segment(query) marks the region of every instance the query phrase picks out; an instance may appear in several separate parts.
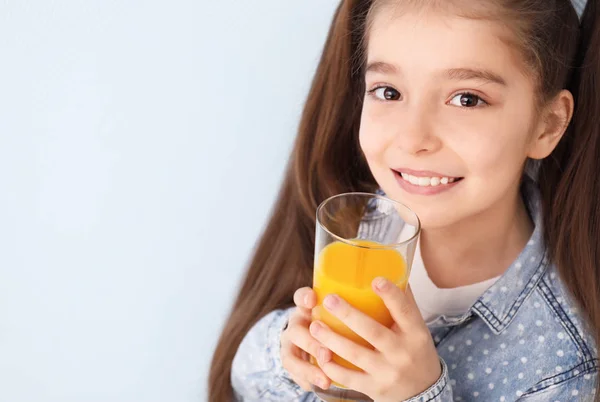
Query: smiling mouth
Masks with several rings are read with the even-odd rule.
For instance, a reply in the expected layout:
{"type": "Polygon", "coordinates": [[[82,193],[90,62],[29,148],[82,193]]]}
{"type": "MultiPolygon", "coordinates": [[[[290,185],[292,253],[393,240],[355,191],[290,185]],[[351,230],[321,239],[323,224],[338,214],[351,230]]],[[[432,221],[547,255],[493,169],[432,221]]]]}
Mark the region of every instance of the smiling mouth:
{"type": "Polygon", "coordinates": [[[455,177],[433,176],[430,177],[426,176],[417,176],[402,172],[393,171],[405,181],[415,186],[424,187],[433,187],[446,186],[463,180],[463,177],[455,177]]]}

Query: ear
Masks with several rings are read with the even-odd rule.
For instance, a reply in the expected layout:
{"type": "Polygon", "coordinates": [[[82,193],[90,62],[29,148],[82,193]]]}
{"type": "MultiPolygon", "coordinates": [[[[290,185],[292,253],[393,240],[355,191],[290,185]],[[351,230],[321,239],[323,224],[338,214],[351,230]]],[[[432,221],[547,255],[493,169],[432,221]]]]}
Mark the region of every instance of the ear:
{"type": "Polygon", "coordinates": [[[550,155],[564,134],[571,120],[574,109],[574,100],[572,94],[567,90],[562,90],[552,101],[545,106],[541,113],[540,119],[530,146],[528,157],[534,159],[542,159],[550,155]]]}

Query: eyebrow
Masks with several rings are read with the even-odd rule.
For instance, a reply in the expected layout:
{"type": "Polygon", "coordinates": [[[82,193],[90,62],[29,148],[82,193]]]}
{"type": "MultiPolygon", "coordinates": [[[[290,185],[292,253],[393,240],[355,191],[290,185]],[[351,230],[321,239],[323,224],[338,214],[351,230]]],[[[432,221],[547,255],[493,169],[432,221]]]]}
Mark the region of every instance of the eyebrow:
{"type": "Polygon", "coordinates": [[[366,70],[366,73],[370,72],[374,72],[384,74],[398,74],[399,70],[395,65],[388,63],[377,61],[368,63],[366,70]]]}
{"type": "Polygon", "coordinates": [[[476,80],[485,81],[505,86],[507,85],[505,80],[499,75],[493,72],[486,70],[481,69],[459,68],[454,69],[450,69],[446,71],[446,74],[449,79],[456,80],[476,80]]]}
{"type": "MultiPolygon", "coordinates": [[[[452,80],[476,80],[489,82],[504,86],[507,85],[505,80],[499,75],[489,70],[468,68],[454,68],[444,71],[443,75],[452,80]]],[[[400,69],[393,64],[379,61],[369,62],[366,69],[366,73],[373,72],[373,73],[388,74],[392,75],[400,73],[400,69]]]]}

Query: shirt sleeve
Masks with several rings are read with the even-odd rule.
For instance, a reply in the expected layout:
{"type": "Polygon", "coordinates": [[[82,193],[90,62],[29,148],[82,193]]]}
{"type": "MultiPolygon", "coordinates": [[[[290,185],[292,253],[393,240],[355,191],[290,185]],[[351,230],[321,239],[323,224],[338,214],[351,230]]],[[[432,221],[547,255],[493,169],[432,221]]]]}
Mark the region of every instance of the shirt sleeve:
{"type": "Polygon", "coordinates": [[[596,384],[598,380],[598,371],[581,373],[569,379],[558,384],[552,384],[547,386],[542,389],[534,389],[524,393],[517,401],[537,402],[560,401],[594,401],[596,393],[596,384]]]}
{"type": "Polygon", "coordinates": [[[305,391],[292,381],[288,372],[283,368],[280,356],[280,340],[281,334],[287,324],[289,316],[293,308],[285,310],[276,310],[263,317],[251,328],[242,341],[233,360],[231,372],[231,382],[236,399],[241,402],[260,401],[296,401],[305,400],[305,391]]]}
{"type": "Polygon", "coordinates": [[[422,393],[410,399],[404,402],[453,402],[453,394],[448,371],[447,366],[444,360],[440,357],[440,361],[442,366],[442,374],[436,383],[422,393]]]}

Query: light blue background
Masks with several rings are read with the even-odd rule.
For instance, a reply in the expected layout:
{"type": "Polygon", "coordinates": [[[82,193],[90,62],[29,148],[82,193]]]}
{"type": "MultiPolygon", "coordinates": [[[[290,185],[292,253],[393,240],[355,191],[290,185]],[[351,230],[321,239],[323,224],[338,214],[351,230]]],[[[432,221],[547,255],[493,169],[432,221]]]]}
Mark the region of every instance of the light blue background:
{"type": "Polygon", "coordinates": [[[111,1],[7,0],[0,2],[0,402],[165,401],[206,401],[206,377],[213,349],[251,250],[264,224],[280,183],[302,108],[337,0],[238,0],[111,1]]]}

